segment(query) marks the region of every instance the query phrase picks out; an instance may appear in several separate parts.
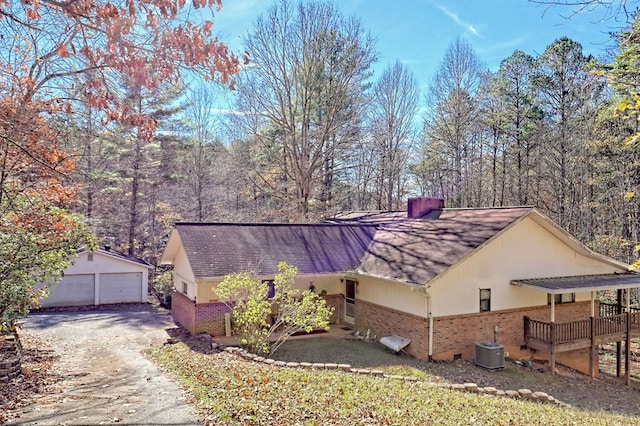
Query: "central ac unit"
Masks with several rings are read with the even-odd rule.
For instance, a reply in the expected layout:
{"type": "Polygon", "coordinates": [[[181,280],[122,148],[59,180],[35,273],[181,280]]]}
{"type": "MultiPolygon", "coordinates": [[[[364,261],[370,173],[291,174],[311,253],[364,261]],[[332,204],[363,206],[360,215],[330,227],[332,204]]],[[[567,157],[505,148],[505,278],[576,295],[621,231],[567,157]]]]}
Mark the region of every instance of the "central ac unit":
{"type": "Polygon", "coordinates": [[[504,346],[494,342],[487,341],[476,343],[475,364],[488,369],[493,369],[504,368],[504,346]]]}

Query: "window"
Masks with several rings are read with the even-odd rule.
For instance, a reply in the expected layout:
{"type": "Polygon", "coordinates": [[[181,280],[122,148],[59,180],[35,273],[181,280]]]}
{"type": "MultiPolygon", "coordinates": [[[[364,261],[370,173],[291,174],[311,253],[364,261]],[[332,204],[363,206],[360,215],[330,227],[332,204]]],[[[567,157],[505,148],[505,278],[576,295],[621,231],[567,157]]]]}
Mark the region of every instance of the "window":
{"type": "Polygon", "coordinates": [[[188,286],[187,282],[182,281],[182,293],[186,295],[188,294],[188,286]]]}
{"type": "Polygon", "coordinates": [[[491,309],[491,289],[480,289],[480,312],[489,312],[491,309]]]}
{"type": "Polygon", "coordinates": [[[575,293],[565,293],[561,294],[557,294],[553,295],[549,294],[547,296],[547,304],[550,305],[551,303],[551,297],[554,297],[554,304],[572,303],[575,302],[575,293]]]}
{"type": "Polygon", "coordinates": [[[268,285],[268,292],[267,299],[272,299],[275,295],[275,288],[274,281],[272,280],[263,280],[263,283],[267,283],[268,285]]]}

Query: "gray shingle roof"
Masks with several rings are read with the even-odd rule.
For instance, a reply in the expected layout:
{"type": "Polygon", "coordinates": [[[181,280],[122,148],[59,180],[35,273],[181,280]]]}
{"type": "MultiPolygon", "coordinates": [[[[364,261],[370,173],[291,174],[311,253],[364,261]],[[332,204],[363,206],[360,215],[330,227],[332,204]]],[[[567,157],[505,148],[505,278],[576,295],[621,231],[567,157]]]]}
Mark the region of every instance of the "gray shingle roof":
{"type": "Polygon", "coordinates": [[[510,284],[529,288],[549,294],[556,294],[580,291],[598,291],[606,289],[612,289],[635,288],[640,287],[640,274],[632,272],[620,273],[580,276],[556,277],[548,278],[512,280],[510,284]]]}
{"type": "Polygon", "coordinates": [[[333,223],[317,224],[227,224],[177,223],[176,227],[196,278],[220,277],[234,272],[249,271],[259,275],[273,275],[277,269],[277,263],[283,260],[297,267],[302,274],[345,272],[354,271],[369,275],[416,284],[426,283],[462,259],[513,222],[530,212],[532,208],[517,208],[471,209],[452,209],[438,210],[418,219],[409,219],[397,213],[384,214],[377,212],[372,215],[365,212],[345,216],[333,223]]]}
{"type": "Polygon", "coordinates": [[[529,207],[512,208],[470,209],[447,209],[438,211],[439,215],[431,215],[417,219],[408,219],[382,225],[376,234],[358,269],[362,273],[417,284],[425,284],[462,259],[502,230],[531,211],[529,207]]]}
{"type": "Polygon", "coordinates": [[[320,224],[215,224],[179,223],[175,225],[196,278],[219,277],[235,272],[250,271],[258,275],[273,275],[277,270],[277,262],[284,261],[297,267],[300,273],[305,274],[341,272],[351,271],[356,268],[375,232],[375,226],[352,226],[320,224]]]}

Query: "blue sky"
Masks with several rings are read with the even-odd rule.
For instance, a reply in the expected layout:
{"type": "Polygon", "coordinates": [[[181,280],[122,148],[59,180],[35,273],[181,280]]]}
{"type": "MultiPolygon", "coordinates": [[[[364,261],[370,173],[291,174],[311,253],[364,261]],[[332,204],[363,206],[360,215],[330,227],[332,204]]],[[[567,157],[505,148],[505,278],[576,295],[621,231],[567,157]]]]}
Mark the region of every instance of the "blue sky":
{"type": "MultiPolygon", "coordinates": [[[[378,76],[385,67],[398,59],[407,65],[416,76],[424,92],[439,65],[448,46],[459,36],[467,40],[488,69],[497,70],[501,61],[518,49],[535,56],[543,53],[546,47],[556,39],[565,35],[581,43],[585,52],[600,58],[612,43],[609,33],[619,31],[625,24],[618,19],[603,19],[607,13],[601,8],[575,16],[569,7],[557,7],[549,8],[524,0],[333,0],[345,16],[356,16],[377,40],[379,59],[373,74],[378,76]]],[[[214,25],[223,40],[235,51],[242,51],[241,37],[250,30],[255,19],[278,0],[223,0],[223,9],[214,17],[214,25]]]]}

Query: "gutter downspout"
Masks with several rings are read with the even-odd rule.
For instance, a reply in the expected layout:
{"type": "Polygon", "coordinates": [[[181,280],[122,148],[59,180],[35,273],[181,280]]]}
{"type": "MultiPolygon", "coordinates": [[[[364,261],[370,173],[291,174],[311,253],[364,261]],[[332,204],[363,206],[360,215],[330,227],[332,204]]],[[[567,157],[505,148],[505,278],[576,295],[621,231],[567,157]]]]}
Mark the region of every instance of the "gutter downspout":
{"type": "Polygon", "coordinates": [[[426,286],[426,290],[425,292],[427,300],[427,309],[429,321],[428,350],[428,360],[432,362],[433,356],[433,323],[434,325],[433,316],[431,310],[431,297],[429,293],[429,286],[426,286]]]}

